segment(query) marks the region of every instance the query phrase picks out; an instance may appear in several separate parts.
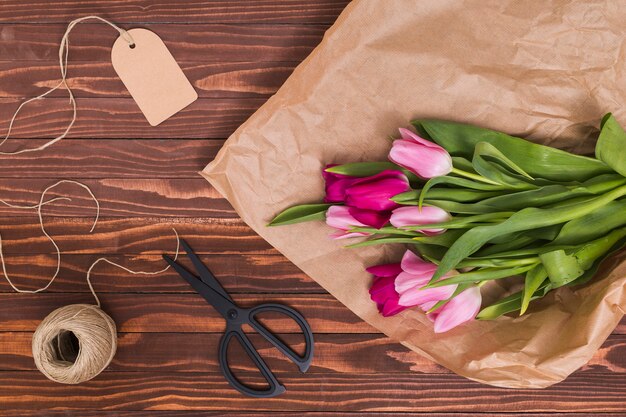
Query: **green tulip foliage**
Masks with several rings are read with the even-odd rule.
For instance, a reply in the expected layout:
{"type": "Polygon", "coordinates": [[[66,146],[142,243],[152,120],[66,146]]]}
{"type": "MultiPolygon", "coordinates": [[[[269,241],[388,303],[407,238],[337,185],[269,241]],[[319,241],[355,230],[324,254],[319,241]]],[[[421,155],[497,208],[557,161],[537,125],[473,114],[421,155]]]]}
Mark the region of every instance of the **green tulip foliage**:
{"type": "MultiPolygon", "coordinates": [[[[412,122],[419,135],[443,147],[451,155],[454,168],[445,176],[423,179],[390,162],[358,162],[327,168],[328,172],[355,177],[375,175],[384,170],[400,170],[406,174],[412,189],[392,197],[393,201],[402,206],[435,206],[450,212],[451,218],[440,223],[402,227],[352,227],[349,232],[357,232],[370,237],[349,246],[356,247],[392,243],[409,244],[425,258],[437,265],[437,269],[426,288],[458,284],[456,294],[471,285],[480,285],[489,281],[519,276],[519,291],[483,308],[476,318],[491,319],[510,313],[525,314],[534,301],[556,288],[583,284],[592,279],[601,261],[626,245],[626,133],[610,113],[602,119],[594,157],[577,155],[495,131],[465,124],[436,120],[417,120],[412,122]],[[427,235],[420,229],[446,229],[444,234],[427,235]]],[[[270,225],[288,224],[322,218],[330,204],[310,204],[287,209],[274,219],[270,225]]],[[[448,301],[443,299],[430,310],[437,310],[448,301]]]]}

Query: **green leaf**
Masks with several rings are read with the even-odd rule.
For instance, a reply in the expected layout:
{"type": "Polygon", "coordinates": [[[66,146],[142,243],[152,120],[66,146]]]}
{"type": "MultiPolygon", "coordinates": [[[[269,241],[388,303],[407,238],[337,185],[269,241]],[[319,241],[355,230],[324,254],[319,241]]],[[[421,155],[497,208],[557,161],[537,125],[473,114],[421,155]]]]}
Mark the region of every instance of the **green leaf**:
{"type": "Polygon", "coordinates": [[[544,282],[548,276],[548,273],[543,265],[539,264],[532,269],[527,272],[525,279],[523,294],[521,302],[520,311],[520,315],[523,315],[526,311],[532,298],[535,293],[544,282]]]}
{"type": "Polygon", "coordinates": [[[600,134],[596,145],[595,152],[597,158],[605,163],[621,175],[626,176],[626,133],[611,113],[607,113],[602,120],[600,134]]]}
{"type": "Polygon", "coordinates": [[[401,229],[408,230],[433,229],[437,229],[441,228],[446,229],[454,229],[472,227],[477,223],[481,223],[500,222],[505,220],[510,216],[514,214],[514,212],[496,212],[494,213],[488,213],[462,217],[462,216],[455,217],[448,221],[437,223],[433,223],[411,226],[405,226],[401,229]]]}
{"type": "MultiPolygon", "coordinates": [[[[501,194],[501,192],[487,191],[479,191],[470,189],[454,188],[441,188],[439,189],[431,189],[429,192],[428,199],[441,200],[445,200],[461,202],[474,201],[478,201],[501,194]]],[[[396,195],[391,200],[404,205],[417,205],[419,198],[422,193],[422,190],[413,190],[396,195]]]]}
{"type": "Polygon", "coordinates": [[[520,189],[532,189],[537,187],[528,182],[528,180],[533,181],[533,178],[516,164],[499,151],[495,146],[487,142],[480,142],[476,144],[472,161],[473,166],[476,172],[488,179],[511,188],[520,189]]]}
{"type": "Polygon", "coordinates": [[[267,226],[274,226],[285,225],[314,220],[324,220],[326,211],[333,204],[327,204],[309,204],[293,206],[285,210],[275,217],[267,226]]]}
{"type": "Polygon", "coordinates": [[[399,170],[403,172],[411,182],[418,182],[423,181],[413,173],[391,162],[357,162],[353,163],[349,163],[330,167],[325,169],[326,172],[358,177],[365,177],[375,175],[385,170],[399,170]]]}
{"type": "Polygon", "coordinates": [[[579,244],[577,243],[590,241],[605,235],[612,230],[621,226],[626,225],[626,201],[618,200],[609,203],[593,212],[565,223],[557,237],[554,240],[553,244],[558,245],[579,244]]]}
{"type": "Polygon", "coordinates": [[[499,132],[474,126],[454,122],[434,120],[417,120],[412,122],[421,136],[434,141],[443,147],[454,157],[471,158],[475,146],[480,142],[487,142],[493,144],[512,161],[531,176],[556,181],[583,181],[602,174],[612,173],[612,169],[601,161],[595,159],[573,154],[550,147],[537,144],[499,132]]]}
{"type": "Polygon", "coordinates": [[[622,186],[576,206],[561,208],[526,208],[519,211],[501,223],[487,226],[477,226],[463,234],[449,249],[433,277],[433,281],[439,279],[458,264],[462,260],[480,249],[484,244],[497,237],[502,235],[564,223],[575,218],[586,215],[614,200],[626,195],[626,186],[622,186]]]}
{"type": "Polygon", "coordinates": [[[621,240],[626,237],[626,228],[621,228],[612,231],[606,235],[595,240],[581,245],[573,254],[576,258],[583,269],[588,269],[594,264],[595,260],[603,256],[608,252],[621,240]]]}
{"type": "Polygon", "coordinates": [[[465,230],[459,229],[454,229],[452,230],[448,230],[443,233],[438,235],[426,236],[426,235],[414,237],[413,240],[416,242],[429,245],[442,246],[447,248],[451,246],[459,237],[465,233],[465,230]]]}
{"type": "Polygon", "coordinates": [[[458,274],[448,278],[437,280],[428,284],[423,288],[431,288],[454,284],[469,283],[473,283],[492,280],[501,279],[521,274],[526,272],[534,267],[536,263],[528,265],[524,265],[516,267],[506,268],[485,268],[473,271],[458,274]]]}
{"type": "MultiPolygon", "coordinates": [[[[424,201],[424,205],[429,205],[436,206],[445,210],[450,213],[467,214],[480,214],[489,213],[495,211],[491,207],[479,204],[468,204],[460,203],[455,201],[435,200],[428,199],[424,201]]],[[[417,205],[417,201],[416,203],[413,205],[417,205]]]]}
{"type": "Polygon", "coordinates": [[[414,240],[412,238],[402,237],[382,237],[384,238],[371,239],[356,243],[345,246],[348,248],[353,248],[369,246],[377,245],[382,244],[399,243],[406,244],[414,243],[414,240]]]}
{"type": "Polygon", "coordinates": [[[607,258],[617,252],[621,250],[626,244],[626,238],[623,238],[615,243],[605,254],[601,256],[596,259],[591,267],[585,271],[585,273],[575,280],[566,285],[571,286],[581,285],[586,283],[593,278],[599,267],[602,262],[607,258]]]}
{"type": "Polygon", "coordinates": [[[433,196],[431,191],[429,195],[429,190],[433,187],[440,184],[460,186],[460,187],[483,191],[501,191],[506,189],[507,187],[496,185],[488,184],[463,178],[447,176],[441,176],[432,178],[426,182],[419,194],[418,205],[421,207],[426,196],[428,194],[429,198],[437,198],[437,196],[433,196]]]}
{"type": "MultiPolygon", "coordinates": [[[[520,291],[500,300],[497,302],[489,306],[482,309],[479,313],[476,318],[483,320],[490,320],[515,311],[520,310],[522,301],[522,291],[520,291]]],[[[533,300],[541,298],[551,290],[550,284],[546,280],[535,293],[531,299],[533,300]]]]}
{"type": "Polygon", "coordinates": [[[517,210],[531,206],[534,207],[541,207],[550,204],[563,201],[563,200],[583,195],[592,195],[590,191],[583,187],[569,187],[561,185],[548,185],[532,190],[525,190],[485,199],[479,203],[496,209],[513,210],[517,210]]]}
{"type": "Polygon", "coordinates": [[[554,288],[562,286],[574,280],[583,274],[584,270],[579,263],[577,258],[573,255],[566,254],[565,250],[555,250],[546,253],[540,254],[539,257],[554,288]]]}

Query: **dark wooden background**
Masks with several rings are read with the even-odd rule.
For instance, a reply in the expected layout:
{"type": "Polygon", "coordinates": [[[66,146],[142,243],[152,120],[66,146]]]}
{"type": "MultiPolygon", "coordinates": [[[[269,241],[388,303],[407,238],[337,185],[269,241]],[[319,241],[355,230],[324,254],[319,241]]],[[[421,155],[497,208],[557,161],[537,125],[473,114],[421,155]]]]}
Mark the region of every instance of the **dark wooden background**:
{"type": "MultiPolygon", "coordinates": [[[[279,88],[298,63],[308,55],[345,6],[348,0],[220,0],[121,1],[2,0],[0,7],[0,129],[3,133],[18,103],[59,81],[58,43],[70,19],[95,13],[126,27],[147,27],[161,36],[201,96],[197,102],[157,128],[150,127],[115,74],[110,62],[110,48],[117,34],[106,25],[86,23],[79,25],[71,36],[69,79],[78,100],[78,119],[68,138],[44,151],[0,158],[0,198],[16,203],[35,203],[42,189],[58,179],[71,178],[89,185],[102,204],[102,219],[93,233],[88,234],[93,208],[85,193],[70,186],[58,188],[58,194],[72,194],[73,202],[46,207],[46,224],[63,251],[61,276],[46,294],[16,294],[0,279],[0,414],[10,416],[229,416],[398,416],[515,415],[626,416],[626,321],[618,328],[588,365],[558,385],[544,390],[510,390],[481,385],[457,376],[387,339],[355,316],[254,233],[238,217],[229,204],[197,174],[214,156],[226,138],[279,88]],[[174,250],[173,226],[191,242],[237,300],[244,305],[273,300],[295,306],[309,319],[316,336],[316,355],[311,371],[303,375],[277,353],[255,339],[289,392],[277,398],[265,400],[248,399],[229,388],[216,366],[216,346],[224,325],[211,308],[171,271],[152,277],[132,276],[106,264],[98,266],[92,279],[106,309],[118,324],[119,350],[111,366],[94,380],[74,387],[50,382],[33,367],[30,338],[39,321],[55,308],[71,303],[92,302],[85,281],[85,269],[102,254],[131,268],[153,270],[162,268],[161,252],[174,250]]],[[[35,212],[0,207],[0,225],[9,271],[22,287],[35,288],[44,284],[54,269],[53,248],[40,232],[35,212]]],[[[17,120],[14,139],[4,145],[4,150],[34,145],[61,132],[70,115],[66,94],[62,90],[34,105],[17,120]]],[[[288,341],[299,343],[289,324],[276,319],[271,323],[288,341]]],[[[238,368],[244,377],[252,369],[243,365],[238,368]]]]}

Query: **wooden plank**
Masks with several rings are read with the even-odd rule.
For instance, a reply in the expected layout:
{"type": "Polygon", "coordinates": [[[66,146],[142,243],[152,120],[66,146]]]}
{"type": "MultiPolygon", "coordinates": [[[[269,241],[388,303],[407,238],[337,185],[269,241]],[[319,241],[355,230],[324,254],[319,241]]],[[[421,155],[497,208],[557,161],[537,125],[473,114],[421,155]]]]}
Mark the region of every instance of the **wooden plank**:
{"type": "MultiPolygon", "coordinates": [[[[181,62],[180,65],[185,74],[196,90],[200,98],[217,98],[234,97],[238,98],[255,97],[268,97],[276,92],[292,72],[297,63],[291,62],[223,62],[215,63],[181,62]]],[[[58,61],[52,62],[30,61],[0,61],[0,98],[11,98],[22,99],[43,93],[46,88],[52,88],[60,82],[60,73],[58,61]]],[[[77,62],[73,60],[69,66],[68,83],[75,97],[82,98],[131,97],[115,72],[110,62],[77,62]]],[[[47,97],[67,97],[66,89],[57,89],[47,97]]]]}
{"type": "MultiPolygon", "coordinates": [[[[198,174],[195,179],[118,179],[78,180],[90,188],[100,203],[100,216],[105,217],[150,217],[155,216],[164,217],[231,218],[238,217],[231,205],[198,174]]],[[[47,199],[58,197],[69,197],[71,201],[64,200],[51,203],[43,210],[46,216],[68,216],[93,218],[95,214],[95,204],[87,191],[72,183],[63,183],[46,194],[47,199]]],[[[0,194],[3,200],[15,204],[26,206],[38,203],[43,190],[57,181],[48,179],[0,179],[0,194]]],[[[17,217],[36,217],[36,210],[12,208],[0,203],[0,225],[17,217]]],[[[162,168],[167,171],[167,164],[162,168]]]]}
{"type": "MultiPolygon", "coordinates": [[[[0,178],[71,178],[75,179],[98,178],[118,179],[147,178],[199,178],[199,172],[212,160],[223,145],[224,140],[179,140],[175,139],[153,140],[131,139],[125,140],[89,139],[76,139],[61,141],[42,151],[2,157],[4,162],[0,164],[0,178]]],[[[44,141],[24,139],[10,141],[15,148],[32,147],[44,141]]],[[[3,192],[0,198],[12,198],[3,192]]]]}
{"type": "Polygon", "coordinates": [[[293,373],[280,376],[287,389],[286,393],[269,401],[243,397],[230,389],[220,373],[187,373],[105,372],[92,381],[77,386],[66,386],[48,381],[39,372],[27,372],[0,372],[0,401],[6,409],[36,410],[41,408],[129,410],[210,410],[301,411],[312,410],[329,412],[339,409],[343,411],[447,412],[472,413],[477,410],[484,412],[540,413],[545,412],[605,412],[626,413],[626,379],[621,374],[578,374],[553,387],[542,390],[515,390],[485,386],[455,375],[443,374],[372,374],[368,375],[306,374],[293,373]]]}
{"type": "MultiPolygon", "coordinates": [[[[315,351],[314,360],[308,373],[357,375],[374,373],[384,375],[411,373],[434,374],[451,372],[380,334],[316,334],[315,339],[315,351]]],[[[118,350],[112,363],[106,371],[146,371],[158,373],[167,372],[220,372],[217,355],[221,334],[137,333],[119,333],[118,338],[118,350]]],[[[8,332],[0,334],[0,346],[4,346],[0,354],[0,371],[22,371],[35,370],[31,349],[32,332],[8,332]]],[[[625,375],[626,370],[626,335],[613,335],[584,367],[576,373],[619,374],[625,375]]],[[[287,373],[294,370],[294,365],[285,357],[256,334],[251,334],[250,339],[275,373],[287,373]]],[[[238,348],[232,355],[231,367],[235,371],[251,371],[255,369],[238,348]]],[[[300,352],[303,348],[302,335],[285,334],[280,337],[300,352]]]]}
{"type": "MultiPolygon", "coordinates": [[[[102,308],[116,321],[118,332],[178,332],[185,333],[208,332],[223,332],[225,320],[198,294],[102,294],[102,308]]],[[[359,318],[330,295],[320,294],[299,295],[277,294],[243,294],[233,298],[243,306],[251,306],[267,302],[278,302],[291,306],[299,311],[306,317],[315,333],[377,333],[372,327],[363,322],[359,318]]],[[[33,331],[44,317],[55,309],[65,305],[79,303],[95,303],[91,294],[8,294],[0,294],[0,331],[33,331]]],[[[277,332],[289,333],[300,332],[298,326],[290,319],[278,316],[267,319],[268,326],[277,332]]],[[[102,284],[95,283],[96,290],[102,284]]]]}
{"type": "MultiPolygon", "coordinates": [[[[46,411],[45,417],[169,417],[267,417],[267,413],[259,412],[203,411],[175,410],[165,411],[161,410],[139,411],[110,411],[102,410],[94,411],[82,410],[80,411],[46,411]]],[[[468,414],[450,413],[441,413],[429,411],[421,413],[407,412],[398,413],[392,412],[377,412],[361,411],[357,412],[329,411],[322,413],[315,411],[282,412],[272,411],[272,417],[403,417],[464,417],[468,414]]],[[[524,417],[624,417],[623,413],[523,413],[524,417]]],[[[40,411],[10,411],[6,414],[0,410],[0,416],[15,417],[41,417],[40,411]]],[[[478,411],[473,411],[471,417],[512,417],[523,415],[518,413],[482,413],[478,411]]]]}
{"type": "MultiPolygon", "coordinates": [[[[93,219],[73,217],[66,218],[50,217],[46,221],[46,229],[55,239],[64,255],[80,253],[85,254],[150,254],[159,255],[165,252],[172,253],[176,247],[176,241],[172,228],[176,228],[180,236],[188,240],[198,254],[243,254],[252,253],[256,254],[277,253],[274,249],[239,219],[217,218],[101,218],[95,230],[89,234],[93,219]]],[[[9,218],[0,218],[0,228],[3,238],[3,248],[5,255],[44,254],[56,254],[48,239],[43,236],[37,219],[9,218]]]]}
{"type": "MultiPolygon", "coordinates": [[[[209,255],[199,255],[200,259],[212,270],[229,293],[315,294],[326,293],[322,288],[283,256],[277,253],[224,254],[216,253],[209,255]]],[[[132,275],[117,267],[101,262],[92,272],[91,277],[99,294],[116,292],[127,293],[194,293],[193,289],[172,268],[158,275],[132,275]]],[[[45,286],[56,268],[56,257],[47,255],[8,255],[5,260],[8,271],[13,281],[19,288],[34,289],[45,286]]],[[[87,293],[86,273],[90,265],[101,255],[93,254],[85,255],[74,254],[61,256],[61,273],[46,293],[87,293]]],[[[107,254],[105,258],[138,271],[153,271],[165,267],[161,255],[115,255],[107,254]]],[[[0,292],[14,292],[0,274],[0,292]]]]}
{"type": "MultiPolygon", "coordinates": [[[[138,26],[151,30],[159,35],[178,62],[184,63],[273,62],[281,61],[298,62],[305,58],[321,40],[328,25],[274,25],[270,24],[250,25],[230,24],[226,25],[214,24],[142,24],[138,26]]],[[[58,63],[59,44],[68,23],[58,24],[34,25],[0,24],[0,61],[27,61],[44,61],[52,65],[58,63]]],[[[82,62],[105,63],[110,65],[111,47],[118,33],[104,25],[83,23],[75,28],[70,37],[71,48],[69,62],[69,76],[73,71],[74,65],[82,62]]],[[[30,72],[24,65],[22,71],[30,72]]]]}
{"type": "MultiPolygon", "coordinates": [[[[221,139],[227,137],[266,101],[263,99],[252,98],[240,99],[200,99],[157,127],[150,126],[132,98],[77,98],[78,114],[77,120],[68,135],[69,138],[166,138],[180,138],[221,139]]],[[[54,138],[64,131],[71,118],[71,109],[67,99],[51,98],[33,102],[22,111],[16,120],[11,136],[13,138],[54,138]]],[[[10,119],[21,102],[17,99],[0,99],[0,126],[8,126],[10,119]]],[[[4,151],[15,150],[15,145],[9,140],[3,147],[4,151]]]]}
{"type": "Polygon", "coordinates": [[[100,15],[117,23],[150,22],[213,23],[217,22],[240,23],[331,23],[349,2],[349,0],[314,0],[307,2],[296,0],[230,0],[226,2],[218,0],[178,0],[174,2],[143,0],[116,0],[112,1],[100,0],[69,2],[58,0],[47,1],[43,0],[25,2],[17,0],[4,0],[0,14],[0,22],[27,22],[31,23],[54,22],[69,23],[69,20],[86,15],[100,15]]]}

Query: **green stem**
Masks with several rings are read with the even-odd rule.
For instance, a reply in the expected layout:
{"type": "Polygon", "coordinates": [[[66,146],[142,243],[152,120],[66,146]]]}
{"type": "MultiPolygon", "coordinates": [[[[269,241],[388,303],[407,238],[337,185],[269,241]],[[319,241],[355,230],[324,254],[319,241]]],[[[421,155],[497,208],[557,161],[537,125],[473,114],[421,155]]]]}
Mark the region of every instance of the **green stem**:
{"type": "Polygon", "coordinates": [[[453,167],[451,171],[451,173],[457,174],[457,175],[478,181],[489,184],[494,185],[501,185],[500,183],[493,181],[483,177],[483,176],[458,169],[453,167]]]}

